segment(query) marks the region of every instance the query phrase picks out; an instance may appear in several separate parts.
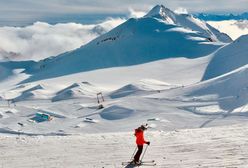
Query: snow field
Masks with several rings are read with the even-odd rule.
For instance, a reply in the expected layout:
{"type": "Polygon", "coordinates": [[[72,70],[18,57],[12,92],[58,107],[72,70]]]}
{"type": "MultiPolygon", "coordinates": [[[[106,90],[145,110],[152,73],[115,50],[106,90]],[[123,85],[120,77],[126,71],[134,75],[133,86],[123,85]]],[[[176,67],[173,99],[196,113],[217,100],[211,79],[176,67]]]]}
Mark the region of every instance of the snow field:
{"type": "MultiPolygon", "coordinates": [[[[19,136],[21,137],[2,135],[0,138],[1,143],[0,168],[14,168],[17,164],[19,168],[39,167],[62,167],[103,168],[122,168],[121,162],[129,160],[135,147],[135,140],[132,132],[126,133],[84,134],[69,136],[19,136]]],[[[229,168],[233,167],[246,168],[248,164],[248,143],[247,132],[248,124],[233,125],[209,128],[178,130],[163,132],[148,130],[145,134],[146,139],[152,141],[143,160],[156,160],[157,165],[156,168],[176,168],[180,167],[187,168],[196,168],[205,167],[218,168],[222,167],[229,168]]],[[[143,167],[150,167],[148,166],[140,166],[143,167]]]]}

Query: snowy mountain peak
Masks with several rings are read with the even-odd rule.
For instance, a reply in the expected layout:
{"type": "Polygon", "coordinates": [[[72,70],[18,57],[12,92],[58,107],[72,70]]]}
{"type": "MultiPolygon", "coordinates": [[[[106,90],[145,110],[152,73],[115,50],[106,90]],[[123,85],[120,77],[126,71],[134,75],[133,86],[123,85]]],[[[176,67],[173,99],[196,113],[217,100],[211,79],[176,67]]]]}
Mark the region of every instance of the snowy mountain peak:
{"type": "Polygon", "coordinates": [[[227,35],[218,31],[218,30],[214,28],[207,23],[194,17],[193,15],[179,14],[175,13],[169,9],[162,5],[156,5],[156,6],[152,8],[144,18],[152,18],[161,20],[166,24],[174,25],[198,32],[199,32],[211,41],[215,41],[215,42],[219,41],[221,42],[228,43],[232,42],[232,39],[227,35]]]}
{"type": "Polygon", "coordinates": [[[175,13],[169,9],[167,8],[163,5],[157,5],[151,9],[144,17],[152,17],[166,20],[169,23],[173,24],[175,19],[175,13]]]}
{"type": "Polygon", "coordinates": [[[162,5],[157,5],[151,9],[146,16],[151,16],[151,17],[159,15],[161,15],[165,14],[166,10],[170,10],[168,9],[167,9],[162,5]]]}

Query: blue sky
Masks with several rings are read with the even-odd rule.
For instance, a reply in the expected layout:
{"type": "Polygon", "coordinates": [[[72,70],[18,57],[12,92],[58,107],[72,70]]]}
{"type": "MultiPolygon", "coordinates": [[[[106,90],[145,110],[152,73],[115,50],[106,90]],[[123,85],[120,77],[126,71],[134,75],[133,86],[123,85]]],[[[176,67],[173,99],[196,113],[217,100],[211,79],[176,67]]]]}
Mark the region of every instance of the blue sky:
{"type": "Polygon", "coordinates": [[[37,20],[41,20],[45,18],[60,17],[67,15],[98,15],[103,14],[107,15],[116,14],[127,14],[130,8],[139,11],[148,11],[149,9],[157,4],[162,4],[171,9],[174,10],[180,7],[185,8],[191,13],[201,12],[218,13],[239,13],[243,12],[248,11],[248,0],[0,0],[0,20],[1,24],[12,22],[17,22],[28,21],[32,22],[37,20]]]}

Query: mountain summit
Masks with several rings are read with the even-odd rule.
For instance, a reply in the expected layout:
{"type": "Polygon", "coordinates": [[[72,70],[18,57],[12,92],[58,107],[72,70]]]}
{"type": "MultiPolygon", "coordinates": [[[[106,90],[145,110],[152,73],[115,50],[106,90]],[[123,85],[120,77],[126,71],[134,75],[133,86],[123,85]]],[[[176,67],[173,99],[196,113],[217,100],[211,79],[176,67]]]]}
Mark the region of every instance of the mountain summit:
{"type": "Polygon", "coordinates": [[[157,5],[151,9],[148,13],[148,14],[143,17],[149,17],[158,19],[168,24],[171,24],[181,26],[187,29],[200,32],[201,33],[206,37],[214,41],[218,41],[226,43],[232,42],[232,39],[227,35],[218,31],[218,30],[214,28],[204,21],[200,20],[196,18],[192,15],[186,14],[179,14],[175,13],[162,5],[157,5]]]}
{"type": "Polygon", "coordinates": [[[175,24],[175,13],[169,9],[165,7],[162,5],[157,5],[151,9],[144,17],[152,17],[165,20],[166,22],[171,24],[175,24]]]}
{"type": "Polygon", "coordinates": [[[163,59],[180,57],[193,58],[201,57],[209,54],[213,52],[223,45],[223,42],[229,42],[232,40],[226,35],[221,33],[203,21],[197,19],[190,15],[181,14],[177,14],[161,5],[156,5],[146,16],[136,19],[132,18],[108,32],[102,35],[83,46],[73,51],[67,52],[52,58],[43,60],[39,62],[26,72],[33,75],[28,81],[32,81],[47,78],[51,78],[81,72],[113,67],[127,66],[141,64],[163,59]]]}

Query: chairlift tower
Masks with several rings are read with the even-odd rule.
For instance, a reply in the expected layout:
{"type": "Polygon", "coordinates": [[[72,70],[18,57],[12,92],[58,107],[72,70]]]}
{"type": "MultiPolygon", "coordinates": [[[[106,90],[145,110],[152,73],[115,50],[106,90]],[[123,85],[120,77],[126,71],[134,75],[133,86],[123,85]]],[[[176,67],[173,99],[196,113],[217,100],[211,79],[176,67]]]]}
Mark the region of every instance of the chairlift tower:
{"type": "Polygon", "coordinates": [[[98,92],[100,93],[97,93],[97,100],[98,104],[99,104],[105,101],[103,96],[102,92],[98,92]]]}

